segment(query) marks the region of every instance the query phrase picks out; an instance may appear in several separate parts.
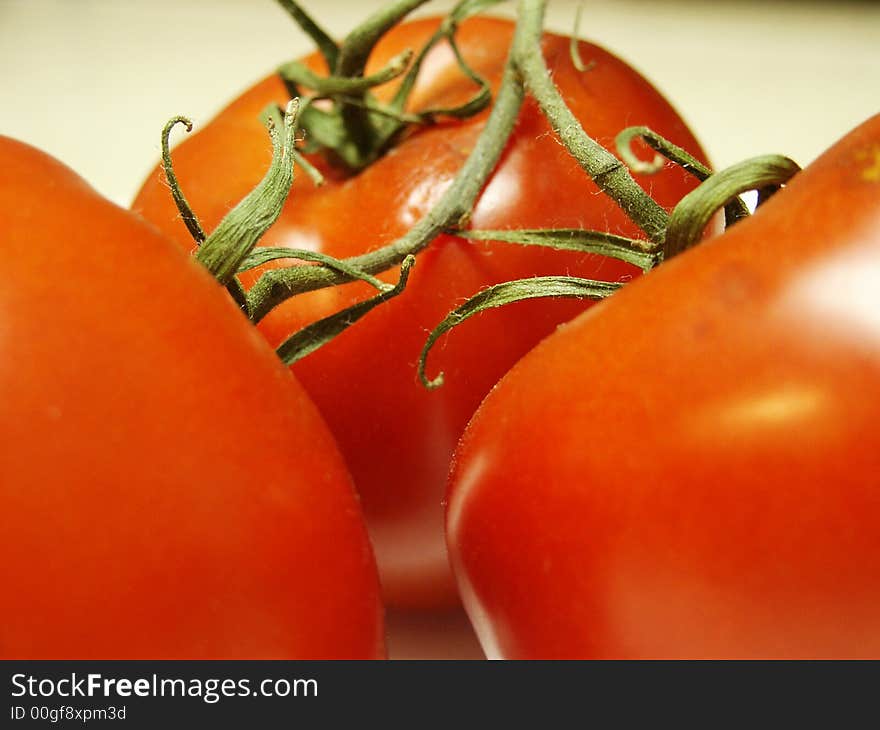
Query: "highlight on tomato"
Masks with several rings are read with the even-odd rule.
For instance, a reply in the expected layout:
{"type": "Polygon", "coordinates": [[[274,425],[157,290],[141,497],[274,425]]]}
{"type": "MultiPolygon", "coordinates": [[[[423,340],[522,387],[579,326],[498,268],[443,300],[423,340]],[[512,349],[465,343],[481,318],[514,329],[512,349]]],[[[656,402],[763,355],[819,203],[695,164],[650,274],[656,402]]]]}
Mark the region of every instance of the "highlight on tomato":
{"type": "MultiPolygon", "coordinates": [[[[261,114],[295,96],[319,98],[302,113],[304,173],[297,176],[286,208],[259,245],[324,253],[342,259],[367,255],[398,239],[431,230],[432,244],[419,252],[408,289],[320,350],[293,365],[293,370],[324,416],[352,472],[376,551],[386,600],[395,607],[421,608],[454,605],[458,599],[448,564],[443,533],[443,493],[453,448],[478,404],[510,366],[561,323],[582,312],[589,302],[533,300],[473,321],[436,353],[436,364],[449,375],[445,388],[428,393],[416,378],[416,366],[426,333],[459,301],[481,288],[511,279],[567,271],[578,276],[618,281],[639,275],[640,267],[591,253],[520,246],[499,240],[498,229],[598,229],[625,238],[641,231],[597,186],[559,143],[534,98],[498,97],[514,35],[514,23],[495,17],[470,17],[462,10],[460,17],[421,19],[334,42],[313,23],[308,27],[322,50],[261,80],[175,149],[172,157],[179,185],[206,229],[211,229],[259,179],[269,160],[261,114]],[[467,186],[457,177],[502,103],[509,105],[511,136],[499,138],[499,161],[484,185],[474,190],[475,207],[464,219],[439,227],[431,215],[467,186]]],[[[645,124],[702,159],[701,147],[671,105],[631,67],[598,46],[573,39],[547,32],[536,36],[528,54],[545,63],[561,97],[591,137],[607,144],[628,125],[645,124]]],[[[270,311],[251,312],[265,338],[275,347],[302,327],[365,299],[372,291],[368,283],[358,282],[301,294],[270,311]]],[[[165,175],[158,167],[148,178],[131,207],[187,251],[195,249],[193,238],[169,193],[165,175]]],[[[654,176],[639,178],[660,208],[670,209],[698,183],[685,171],[669,165],[654,176]]],[[[268,280],[257,279],[277,261],[240,275],[250,296],[268,280]]],[[[289,284],[270,280],[264,289],[281,289],[289,284]]],[[[379,275],[380,280],[394,282],[397,272],[379,275]]],[[[295,15],[303,12],[294,3],[283,3],[295,15]]]]}
{"type": "Polygon", "coordinates": [[[848,134],[744,220],[722,235],[672,258],[549,336],[506,375],[478,409],[458,448],[448,493],[447,532],[450,554],[465,605],[489,657],[515,658],[880,658],[880,389],[880,115],[848,134]]]}
{"type": "Polygon", "coordinates": [[[376,567],[352,481],[329,431],[306,393],[207,271],[138,217],[104,200],[71,170],[36,149],[6,137],[0,138],[0,241],[6,269],[0,293],[0,539],[0,656],[6,659],[84,659],[383,658],[383,616],[376,567]]]}

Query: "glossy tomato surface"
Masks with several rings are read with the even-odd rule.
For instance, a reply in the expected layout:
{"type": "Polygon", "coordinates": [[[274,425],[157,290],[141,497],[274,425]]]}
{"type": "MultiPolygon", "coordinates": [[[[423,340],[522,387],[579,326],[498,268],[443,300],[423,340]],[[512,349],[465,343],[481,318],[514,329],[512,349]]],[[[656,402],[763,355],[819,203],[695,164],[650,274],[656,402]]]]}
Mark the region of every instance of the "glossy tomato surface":
{"type": "Polygon", "coordinates": [[[382,658],[384,646],[378,578],[356,494],[336,445],[311,400],[211,277],[173,244],[133,214],[104,200],[70,170],[33,147],[0,137],[0,241],[6,271],[0,293],[0,493],[0,658],[382,658]]]}
{"type": "MultiPolygon", "coordinates": [[[[431,366],[446,371],[447,386],[429,393],[416,381],[416,362],[428,332],[455,306],[487,285],[519,277],[567,273],[613,280],[637,274],[630,266],[596,256],[568,254],[441,236],[418,259],[406,293],[374,312],[328,346],[294,366],[295,373],[316,402],[338,440],[361,495],[378,558],[386,597],[397,606],[437,606],[456,601],[442,533],[442,495],[454,446],[481,399],[515,361],[558,325],[583,310],[585,303],[550,301],[524,303],[471,321],[435,350],[431,366]]],[[[283,216],[260,243],[314,249],[342,258],[375,249],[399,237],[430,210],[450,184],[479,137],[488,112],[463,122],[444,122],[414,133],[358,176],[347,177],[317,161],[329,180],[318,190],[300,173],[283,216]]],[[[585,227],[636,236],[639,232],[588,179],[555,138],[534,104],[527,102],[501,163],[479,200],[471,223],[473,228],[585,227]]],[[[284,85],[273,75],[251,89],[175,150],[175,168],[187,197],[209,230],[262,177],[271,153],[258,115],[268,103],[286,100],[284,85]]],[[[573,67],[567,38],[547,34],[542,49],[558,87],[589,133],[608,146],[626,125],[646,124],[702,157],[698,144],[669,104],[635,71],[600,48],[582,43],[581,55],[596,66],[585,74],[573,67]]],[[[276,345],[297,328],[372,294],[367,285],[355,284],[298,297],[279,308],[259,325],[270,342],[276,345]]],[[[476,18],[462,24],[457,40],[468,62],[497,88],[514,27],[502,19],[476,18]]],[[[456,66],[452,52],[441,44],[428,58],[410,103],[413,109],[454,105],[470,97],[475,89],[456,66]]],[[[146,182],[132,207],[189,249],[191,240],[174,206],[162,174],[157,170],[146,182]]],[[[374,52],[367,73],[406,48],[419,49],[440,22],[430,19],[400,25],[386,36],[374,52]]],[[[675,168],[641,180],[663,206],[672,207],[694,183],[675,168]]],[[[309,64],[321,69],[321,61],[311,56],[309,64]]]]}
{"type": "Polygon", "coordinates": [[[449,547],[466,608],[490,657],[675,658],[880,657],[880,352],[880,115],[845,137],[749,218],[724,234],[663,264],[546,339],[514,367],[482,404],[461,442],[451,480],[447,518],[449,547]]]}

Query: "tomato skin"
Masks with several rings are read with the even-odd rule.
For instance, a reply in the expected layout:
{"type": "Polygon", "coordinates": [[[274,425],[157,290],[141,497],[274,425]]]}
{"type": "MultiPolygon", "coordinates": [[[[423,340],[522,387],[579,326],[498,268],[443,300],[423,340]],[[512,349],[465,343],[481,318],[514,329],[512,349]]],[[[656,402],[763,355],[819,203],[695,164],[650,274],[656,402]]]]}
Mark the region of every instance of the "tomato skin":
{"type": "Polygon", "coordinates": [[[509,658],[880,658],[880,439],[876,426],[880,408],[880,120],[878,115],[844,138],[758,210],[754,218],[660,266],[547,338],[508,373],[477,411],[460,444],[450,482],[447,525],[450,554],[466,607],[489,656],[509,658]]]}
{"type": "MultiPolygon", "coordinates": [[[[607,259],[441,236],[419,258],[406,293],[375,311],[328,346],[295,365],[294,370],[330,425],[356,481],[377,553],[386,599],[398,607],[437,607],[458,601],[445,554],[442,500],[452,451],[471,415],[490,388],[514,362],[554,328],[582,311],[587,304],[562,301],[528,302],[472,321],[434,351],[431,367],[446,371],[447,386],[429,393],[417,382],[415,365],[428,332],[465,298],[492,284],[521,277],[563,273],[614,280],[639,273],[630,266],[607,259]]],[[[300,173],[283,216],[260,243],[314,249],[342,258],[380,247],[406,232],[441,196],[470,152],[485,122],[487,112],[467,121],[441,123],[413,134],[361,174],[347,179],[317,162],[328,175],[328,184],[318,190],[300,173]]],[[[505,155],[477,205],[472,220],[473,228],[585,227],[638,236],[638,229],[594,186],[557,141],[533,102],[527,102],[505,155]]],[[[279,78],[269,77],[251,89],[175,150],[175,169],[189,200],[209,230],[259,179],[269,161],[266,135],[257,118],[266,104],[287,99],[279,78]]],[[[584,44],[581,55],[597,63],[587,74],[578,73],[571,63],[567,38],[546,34],[542,47],[556,83],[588,131],[607,146],[621,129],[631,124],[647,124],[703,158],[699,145],[669,104],[633,70],[600,48],[584,44]]],[[[303,325],[370,295],[369,287],[357,284],[297,297],[272,312],[259,326],[273,346],[303,325]]],[[[497,88],[513,30],[510,21],[478,17],[462,25],[457,41],[468,61],[497,88]]],[[[425,65],[411,107],[446,106],[465,100],[474,92],[447,48],[440,46],[425,65]]],[[[159,170],[150,175],[132,207],[185,247],[192,246],[159,170]]],[[[438,25],[435,18],[401,25],[386,36],[371,58],[369,73],[406,48],[418,48],[438,25]]],[[[644,180],[660,203],[669,209],[695,184],[680,169],[669,169],[644,180]]],[[[320,69],[320,61],[310,56],[309,64],[320,69]]]]}
{"type": "Polygon", "coordinates": [[[0,657],[5,659],[284,658],[384,658],[383,620],[377,573],[356,495],[336,444],[309,398],[212,278],[177,247],[135,216],[103,199],[69,169],[34,148],[0,136],[0,242],[6,274],[0,292],[0,576],[0,657]]]}

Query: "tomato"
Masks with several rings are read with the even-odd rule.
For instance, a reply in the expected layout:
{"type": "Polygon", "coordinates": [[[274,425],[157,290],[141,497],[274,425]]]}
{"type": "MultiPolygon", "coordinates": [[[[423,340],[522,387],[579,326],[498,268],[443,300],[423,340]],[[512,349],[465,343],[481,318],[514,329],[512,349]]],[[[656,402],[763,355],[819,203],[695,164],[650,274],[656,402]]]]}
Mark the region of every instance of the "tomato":
{"type": "Polygon", "coordinates": [[[381,658],[384,654],[382,611],[376,567],[352,482],[330,433],[307,395],[207,272],[135,215],[104,200],[70,169],[35,149],[5,137],[0,138],[0,242],[6,274],[0,292],[0,567],[0,655],[4,658],[381,658]]]}
{"type": "MultiPolygon", "coordinates": [[[[445,552],[442,499],[452,451],[473,411],[498,378],[523,354],[558,325],[583,310],[586,304],[561,301],[529,302],[472,322],[435,353],[432,366],[447,372],[448,386],[429,393],[417,382],[415,366],[428,331],[465,298],[493,283],[528,276],[564,273],[614,280],[639,273],[628,265],[592,255],[553,252],[442,235],[419,256],[406,293],[378,309],[320,351],[296,364],[293,369],[327,420],[354,475],[376,550],[386,598],[395,606],[424,607],[455,604],[457,599],[445,552]]],[[[404,233],[426,214],[451,183],[485,124],[487,112],[467,120],[442,122],[410,134],[382,158],[357,175],[345,175],[314,159],[329,181],[318,189],[300,173],[284,213],[260,244],[319,250],[339,258],[379,248],[404,233]]],[[[634,236],[639,232],[588,179],[555,138],[536,105],[527,102],[500,164],[481,196],[471,221],[472,228],[586,227],[634,236]]],[[[259,114],[269,102],[283,102],[288,96],[277,75],[255,85],[175,150],[175,169],[185,193],[208,230],[259,180],[270,154],[259,114]]],[[[557,85],[588,132],[608,146],[621,128],[645,123],[702,158],[697,142],[668,103],[630,67],[598,47],[582,43],[581,55],[596,66],[585,74],[573,68],[567,38],[546,33],[542,48],[557,85]]],[[[276,309],[259,327],[274,346],[303,325],[371,295],[369,286],[359,283],[299,296],[276,309]]],[[[475,18],[462,24],[456,40],[471,65],[497,88],[512,36],[513,23],[503,19],[475,18]]],[[[412,109],[455,106],[473,95],[473,84],[461,73],[448,46],[439,45],[426,62],[411,101],[412,109]]],[[[164,177],[159,170],[150,175],[132,207],[189,250],[193,244],[171,200],[164,177]]],[[[437,18],[398,25],[376,47],[366,73],[376,70],[401,51],[420,48],[438,25],[437,18]]],[[[695,183],[675,168],[642,180],[662,206],[672,207],[695,183]]],[[[306,63],[319,70],[323,62],[313,55],[306,63]]]]}
{"type": "Polygon", "coordinates": [[[741,224],[660,266],[547,338],[508,373],[477,411],[460,444],[450,484],[447,524],[450,551],[465,606],[490,657],[670,658],[879,657],[880,648],[880,406],[880,119],[878,115],[845,137],[741,224]]]}

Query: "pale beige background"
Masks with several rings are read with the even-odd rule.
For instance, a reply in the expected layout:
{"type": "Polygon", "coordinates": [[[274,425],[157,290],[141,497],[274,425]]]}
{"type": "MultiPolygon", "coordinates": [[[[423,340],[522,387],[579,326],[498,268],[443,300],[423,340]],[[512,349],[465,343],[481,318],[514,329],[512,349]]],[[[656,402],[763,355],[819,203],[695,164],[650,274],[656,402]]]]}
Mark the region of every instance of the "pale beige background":
{"type": "MultiPolygon", "coordinates": [[[[229,98],[280,63],[309,49],[308,42],[272,0],[0,0],[0,131],[40,146],[75,168],[106,196],[126,205],[158,157],[160,129],[169,117],[184,113],[203,125],[229,98]]],[[[587,0],[581,34],[618,53],[648,76],[675,104],[690,123],[718,167],[765,152],[785,152],[805,165],[838,137],[880,108],[880,3],[811,2],[651,2],[647,0],[587,0]]],[[[390,617],[390,648],[395,657],[480,657],[461,617],[431,618],[390,617]]],[[[379,6],[382,0],[301,0],[332,32],[340,36],[358,19],[379,6]]],[[[571,0],[550,0],[547,26],[560,32],[572,29],[576,3],[571,0]]],[[[421,11],[429,14],[449,7],[452,2],[438,0],[421,11]]],[[[510,14],[513,2],[498,11],[510,14]]]]}

